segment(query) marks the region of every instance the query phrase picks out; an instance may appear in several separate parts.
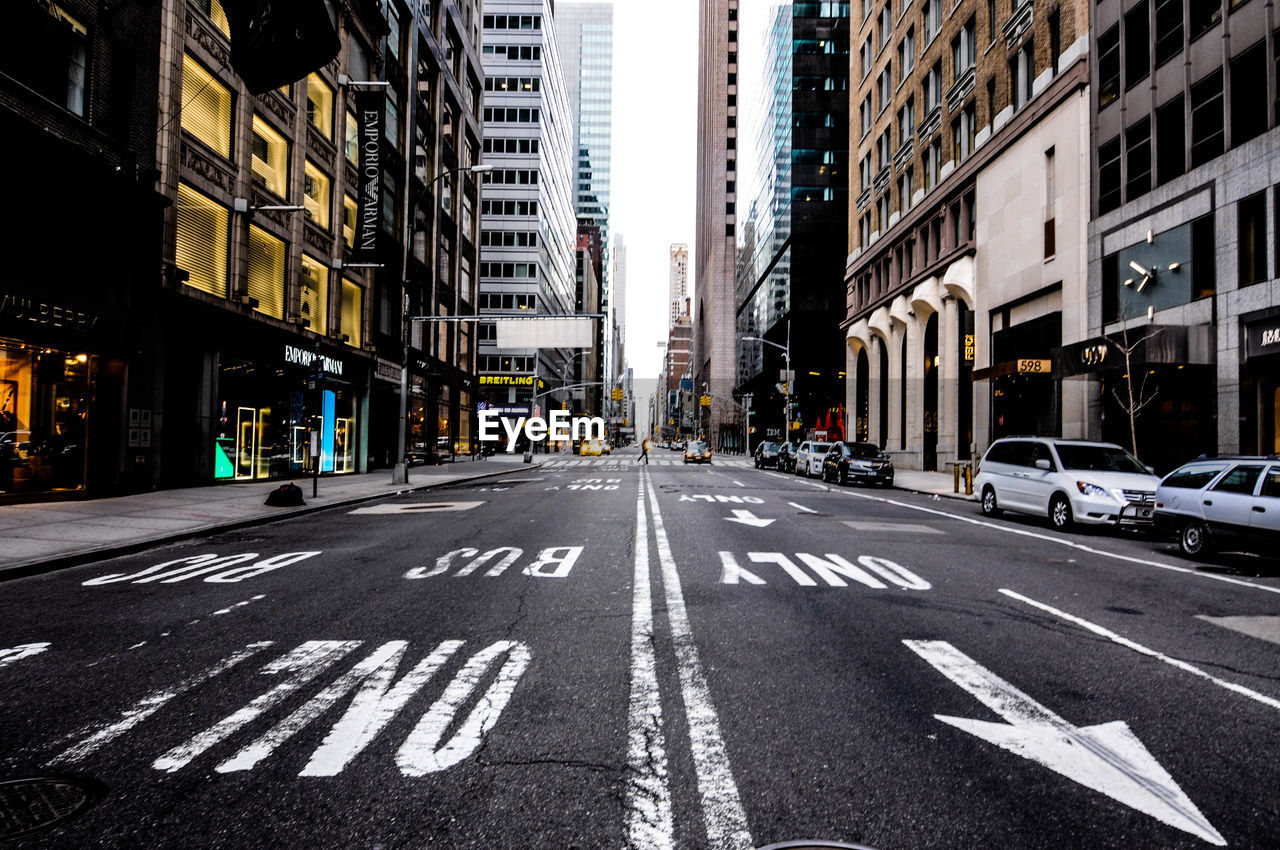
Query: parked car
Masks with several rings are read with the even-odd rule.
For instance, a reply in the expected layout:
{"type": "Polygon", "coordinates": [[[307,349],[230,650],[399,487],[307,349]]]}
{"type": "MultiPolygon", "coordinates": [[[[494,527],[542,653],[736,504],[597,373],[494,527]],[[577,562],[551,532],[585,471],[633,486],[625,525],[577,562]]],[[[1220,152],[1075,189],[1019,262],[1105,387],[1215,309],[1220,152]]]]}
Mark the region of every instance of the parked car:
{"type": "Polygon", "coordinates": [[[753,452],[754,464],[757,469],[763,468],[771,466],[777,468],[779,464],[779,453],[782,447],[779,443],[766,441],[760,443],[753,452]]]}
{"type": "Polygon", "coordinates": [[[823,459],[831,447],[831,443],[811,441],[802,441],[796,454],[794,471],[796,475],[813,476],[821,473],[823,459]]]}
{"type": "Polygon", "coordinates": [[[700,441],[690,441],[685,449],[683,460],[684,464],[693,463],[705,463],[710,464],[712,459],[712,451],[710,447],[707,443],[700,441]]]}
{"type": "Polygon", "coordinates": [[[1280,459],[1272,456],[1198,459],[1175,470],[1162,480],[1156,491],[1155,522],[1157,529],[1176,534],[1183,554],[1198,557],[1220,548],[1228,547],[1273,555],[1280,550],[1280,459]]]}
{"type": "Polygon", "coordinates": [[[1077,524],[1150,527],[1154,521],[1155,490],[1160,480],[1150,469],[1116,444],[1052,438],[1014,437],[995,440],[981,461],[975,483],[984,516],[995,516],[1005,509],[1048,517],[1054,529],[1069,530],[1077,524]]]}
{"type": "Polygon", "coordinates": [[[894,479],[894,471],[891,459],[875,444],[860,442],[838,442],[833,444],[823,461],[821,475],[823,481],[837,483],[843,485],[852,481],[891,486],[894,479]]]}
{"type": "Polygon", "coordinates": [[[795,464],[795,456],[797,447],[795,443],[788,442],[784,442],[779,445],[777,468],[780,472],[789,473],[794,472],[795,464]]]}

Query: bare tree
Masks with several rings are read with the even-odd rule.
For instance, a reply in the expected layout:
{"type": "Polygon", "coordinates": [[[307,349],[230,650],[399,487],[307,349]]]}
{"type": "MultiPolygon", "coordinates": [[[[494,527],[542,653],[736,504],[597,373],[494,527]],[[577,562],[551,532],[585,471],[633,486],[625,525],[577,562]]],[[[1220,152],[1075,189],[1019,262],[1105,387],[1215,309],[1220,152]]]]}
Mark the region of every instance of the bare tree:
{"type": "Polygon", "coordinates": [[[1119,346],[1124,357],[1124,373],[1123,378],[1125,394],[1121,395],[1119,387],[1111,387],[1112,396],[1129,418],[1130,448],[1134,456],[1138,456],[1136,441],[1136,420],[1142,411],[1157,399],[1158,393],[1158,386],[1148,391],[1147,384],[1151,372],[1144,369],[1140,382],[1136,387],[1133,372],[1133,355],[1147,340],[1155,338],[1164,331],[1160,329],[1145,334],[1131,343],[1126,319],[1122,314],[1122,344],[1119,346]]]}

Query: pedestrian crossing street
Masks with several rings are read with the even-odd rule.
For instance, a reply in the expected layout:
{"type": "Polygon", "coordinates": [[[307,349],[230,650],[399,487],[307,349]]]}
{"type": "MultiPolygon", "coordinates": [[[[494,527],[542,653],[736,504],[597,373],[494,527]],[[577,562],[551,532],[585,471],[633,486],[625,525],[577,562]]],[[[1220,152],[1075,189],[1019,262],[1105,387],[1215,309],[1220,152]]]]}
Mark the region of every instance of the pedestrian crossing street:
{"type": "MultiPolygon", "coordinates": [[[[615,456],[593,457],[547,460],[541,463],[540,467],[547,470],[566,469],[570,468],[596,471],[618,471],[636,467],[638,452],[615,456]]],[[[739,457],[715,457],[712,462],[711,466],[733,468],[753,468],[753,460],[739,457]]],[[[648,463],[651,467],[672,466],[681,467],[685,465],[681,456],[664,457],[659,454],[651,453],[648,463]]]]}

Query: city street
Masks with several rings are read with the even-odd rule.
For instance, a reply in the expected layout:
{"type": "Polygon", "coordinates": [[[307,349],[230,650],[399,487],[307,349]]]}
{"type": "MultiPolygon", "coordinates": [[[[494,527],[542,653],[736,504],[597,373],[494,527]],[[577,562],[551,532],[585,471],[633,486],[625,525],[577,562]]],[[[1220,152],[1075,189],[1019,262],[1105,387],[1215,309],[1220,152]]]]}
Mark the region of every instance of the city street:
{"type": "Polygon", "coordinates": [[[931,848],[1269,848],[1280,835],[1280,566],[1235,555],[1200,564],[1178,557],[1174,547],[1132,534],[1058,534],[1034,518],[983,519],[974,503],[888,490],[841,487],[756,468],[739,456],[687,467],[674,452],[655,450],[647,467],[626,455],[548,460],[503,476],[348,506],[5,583],[0,601],[0,782],[48,775],[89,782],[102,798],[74,818],[15,842],[18,847],[756,847],[801,837],[856,842],[884,850],[931,848]]]}

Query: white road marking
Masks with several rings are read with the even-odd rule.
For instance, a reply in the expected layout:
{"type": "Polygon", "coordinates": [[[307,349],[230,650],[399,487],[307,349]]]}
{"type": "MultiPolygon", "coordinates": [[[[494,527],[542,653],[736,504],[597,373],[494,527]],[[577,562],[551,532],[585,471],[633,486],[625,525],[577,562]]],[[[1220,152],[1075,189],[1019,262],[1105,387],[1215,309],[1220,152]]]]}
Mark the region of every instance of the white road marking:
{"type": "Polygon", "coordinates": [[[742,482],[735,480],[734,479],[732,483],[739,487],[745,487],[745,486],[742,482]]]}
{"type": "Polygon", "coordinates": [[[767,582],[749,570],[741,567],[732,553],[720,550],[719,554],[722,564],[721,584],[738,584],[742,578],[751,584],[762,585],[767,582]]]}
{"type": "Polygon", "coordinates": [[[880,532],[898,532],[916,534],[946,534],[946,532],[928,525],[917,523],[901,523],[878,521],[862,521],[844,520],[843,524],[857,531],[880,532]]]}
{"type": "Polygon", "coordinates": [[[787,502],[788,505],[797,509],[803,512],[811,514],[818,514],[819,512],[794,502],[787,502]]]}
{"type": "Polygon", "coordinates": [[[14,647],[0,650],[0,668],[22,659],[40,654],[48,649],[51,644],[47,642],[18,645],[14,647]]]}
{"type": "Polygon", "coordinates": [[[526,645],[513,641],[498,641],[477,653],[467,662],[442,695],[428,710],[397,752],[396,762],[404,776],[417,777],[444,770],[471,756],[479,747],[485,734],[492,728],[510,700],[516,686],[532,659],[532,654],[526,645]],[[470,714],[458,726],[456,717],[493,665],[505,655],[506,659],[470,714]],[[456,726],[457,730],[451,738],[444,740],[445,732],[456,726]]]}
{"type": "Polygon", "coordinates": [[[1205,615],[1197,615],[1197,619],[1253,637],[1274,643],[1280,644],[1280,617],[1274,616],[1234,616],[1216,617],[1205,615]]]}
{"type": "Polygon", "coordinates": [[[129,647],[127,651],[131,651],[142,647],[147,645],[148,641],[142,641],[129,647]]]}
{"type": "Polygon", "coordinates": [[[53,759],[51,763],[73,763],[90,755],[100,748],[133,728],[159,710],[176,697],[214,678],[262,650],[272,645],[271,640],[250,644],[206,670],[185,680],[173,688],[159,690],[145,697],[124,712],[119,720],[112,724],[100,727],[92,725],[71,737],[83,739],[53,759]]]}
{"type": "Polygon", "coordinates": [[[757,518],[750,510],[739,510],[737,509],[730,512],[735,516],[724,518],[729,521],[758,528],[766,527],[774,522],[776,519],[768,518],[757,518]]]}
{"type": "Polygon", "coordinates": [[[1258,590],[1280,594],[1280,586],[1268,586],[1213,573],[1203,572],[1188,568],[1100,549],[1058,537],[956,514],[941,510],[911,504],[892,499],[839,490],[852,497],[885,503],[911,510],[927,513],[970,524],[981,526],[1016,535],[1029,537],[1129,563],[1133,563],[1223,582],[1258,590]]]}
{"type": "Polygon", "coordinates": [[[656,673],[655,646],[646,509],[643,482],[639,482],[637,497],[631,638],[631,676],[628,709],[628,774],[626,795],[627,847],[637,850],[663,850],[674,844],[674,831],[663,729],[660,694],[656,673]]]}
{"type": "Polygon", "coordinates": [[[219,610],[212,612],[211,616],[216,616],[228,614],[238,608],[243,607],[266,598],[261,594],[256,596],[219,610]]]}
{"type": "Polygon", "coordinates": [[[1072,780],[1215,845],[1226,846],[1226,842],[1122,720],[1083,728],[1074,726],[1009,683],[1000,678],[946,642],[905,640],[904,644],[957,685],[1006,720],[1006,724],[940,715],[935,718],[1044,766],[1072,780]]]}
{"type": "Polygon", "coordinates": [[[482,501],[468,501],[464,502],[407,503],[401,504],[382,504],[357,508],[348,512],[349,514],[368,515],[417,514],[423,513],[464,511],[473,509],[485,503],[482,501]]]}
{"type": "Polygon", "coordinates": [[[266,675],[285,673],[293,674],[274,688],[257,697],[248,705],[225,718],[204,732],[199,733],[183,744],[177,746],[155,760],[152,765],[155,769],[173,772],[183,768],[198,756],[259,717],[326,670],[339,659],[358,647],[362,641],[310,641],[301,645],[289,653],[264,667],[261,672],[266,675]]]}
{"type": "Polygon", "coordinates": [[[1121,636],[1103,627],[1043,603],[1034,600],[1008,589],[999,589],[1000,593],[1080,626],[1091,632],[1137,652],[1164,662],[1176,668],[1205,679],[1219,686],[1274,708],[1280,709],[1280,700],[1269,697],[1238,684],[1220,679],[1188,663],[1171,657],[1121,636]]]}
{"type": "Polygon", "coordinates": [[[648,495],[657,550],[662,569],[664,593],[690,737],[691,748],[703,810],[708,847],[749,849],[754,846],[722,737],[718,718],[692,634],[678,573],[664,526],[650,475],[646,471],[643,476],[648,495]]]}

